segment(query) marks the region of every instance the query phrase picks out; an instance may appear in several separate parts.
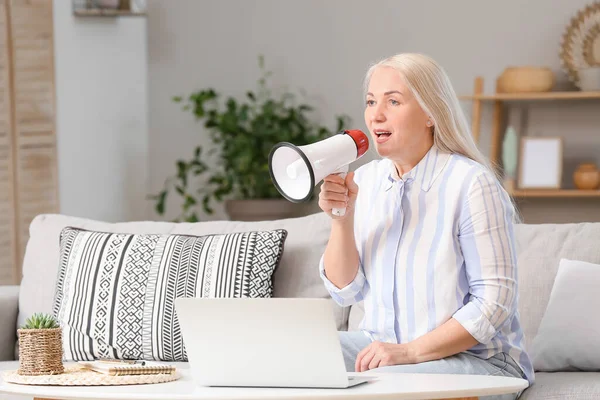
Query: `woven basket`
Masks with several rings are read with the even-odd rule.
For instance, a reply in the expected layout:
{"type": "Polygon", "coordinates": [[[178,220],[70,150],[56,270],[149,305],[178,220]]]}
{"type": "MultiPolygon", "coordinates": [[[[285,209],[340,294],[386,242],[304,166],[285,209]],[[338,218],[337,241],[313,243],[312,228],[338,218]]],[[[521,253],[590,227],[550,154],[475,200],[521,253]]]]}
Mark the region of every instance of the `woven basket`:
{"type": "Polygon", "coordinates": [[[19,347],[19,366],[17,373],[21,375],[48,375],[61,374],[65,371],[62,361],[62,328],[54,328],[52,329],[18,329],[19,347]]]}

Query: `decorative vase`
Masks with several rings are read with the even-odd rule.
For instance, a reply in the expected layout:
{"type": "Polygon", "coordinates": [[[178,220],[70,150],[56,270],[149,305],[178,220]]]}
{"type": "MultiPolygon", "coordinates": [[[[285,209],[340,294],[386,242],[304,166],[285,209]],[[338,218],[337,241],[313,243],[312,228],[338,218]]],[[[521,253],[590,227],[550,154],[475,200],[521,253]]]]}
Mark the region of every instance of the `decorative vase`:
{"type": "Polygon", "coordinates": [[[518,142],[518,138],[515,129],[511,126],[509,126],[506,131],[502,145],[502,159],[504,171],[504,179],[503,186],[510,194],[515,188],[515,184],[517,164],[518,142]]]}
{"type": "Polygon", "coordinates": [[[596,91],[600,90],[600,66],[595,66],[587,68],[583,68],[578,71],[580,89],[583,91],[596,91]]]}
{"type": "Polygon", "coordinates": [[[63,350],[62,345],[62,328],[46,328],[44,329],[18,329],[19,351],[19,367],[17,373],[21,375],[52,375],[61,374],[65,371],[62,361],[63,350]]]}
{"type": "Polygon", "coordinates": [[[573,175],[574,183],[577,188],[581,190],[594,190],[600,188],[600,171],[597,166],[593,163],[583,163],[578,166],[573,175]]]}

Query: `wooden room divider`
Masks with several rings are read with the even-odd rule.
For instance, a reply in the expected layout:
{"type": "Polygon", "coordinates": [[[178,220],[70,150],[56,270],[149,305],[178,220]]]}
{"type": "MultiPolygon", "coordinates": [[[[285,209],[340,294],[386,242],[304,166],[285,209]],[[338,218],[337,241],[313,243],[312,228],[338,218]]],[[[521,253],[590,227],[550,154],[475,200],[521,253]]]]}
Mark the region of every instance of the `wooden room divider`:
{"type": "Polygon", "coordinates": [[[53,29],[53,0],[0,0],[0,221],[0,285],[20,283],[23,257],[28,238],[29,223],[38,213],[58,212],[58,200],[57,157],[55,123],[55,95],[53,29]]]}

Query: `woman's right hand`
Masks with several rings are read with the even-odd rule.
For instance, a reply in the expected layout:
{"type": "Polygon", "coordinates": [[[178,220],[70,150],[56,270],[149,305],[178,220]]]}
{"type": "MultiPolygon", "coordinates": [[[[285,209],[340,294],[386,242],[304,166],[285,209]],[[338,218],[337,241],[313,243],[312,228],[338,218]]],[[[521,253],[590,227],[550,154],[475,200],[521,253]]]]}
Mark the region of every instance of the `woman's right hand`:
{"type": "Polygon", "coordinates": [[[331,174],[325,177],[321,186],[318,203],[320,208],[331,217],[335,219],[344,219],[353,214],[355,202],[359,190],[358,186],[354,181],[354,172],[349,172],[344,180],[339,174],[331,174]],[[346,208],[346,213],[342,216],[337,216],[332,214],[333,208],[346,208]]]}

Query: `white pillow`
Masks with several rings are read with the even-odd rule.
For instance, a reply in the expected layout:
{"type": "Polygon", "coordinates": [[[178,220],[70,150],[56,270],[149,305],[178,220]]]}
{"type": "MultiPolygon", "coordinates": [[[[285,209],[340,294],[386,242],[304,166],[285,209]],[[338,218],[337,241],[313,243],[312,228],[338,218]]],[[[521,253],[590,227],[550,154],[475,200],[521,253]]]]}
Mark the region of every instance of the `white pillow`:
{"type": "Polygon", "coordinates": [[[538,332],[533,341],[531,355],[535,371],[600,371],[600,317],[599,313],[600,303],[600,265],[587,262],[561,259],[546,311],[541,322],[538,332]]]}

